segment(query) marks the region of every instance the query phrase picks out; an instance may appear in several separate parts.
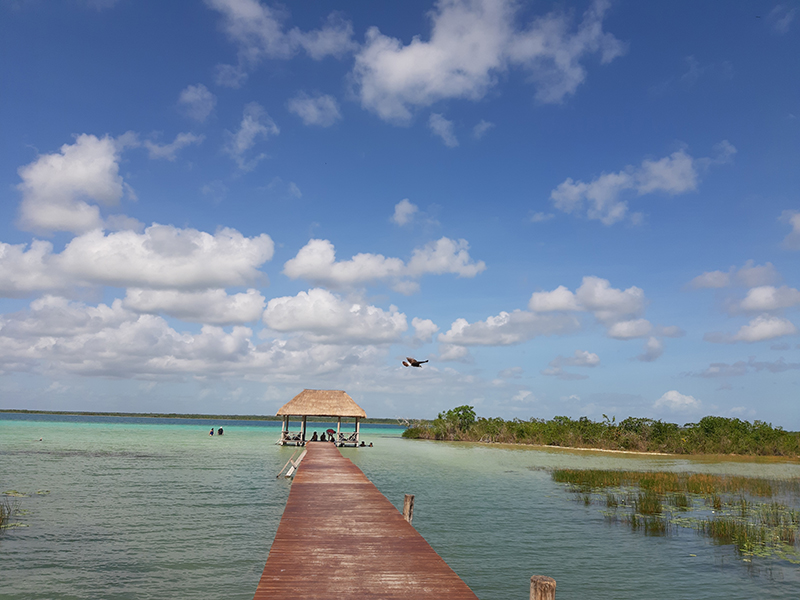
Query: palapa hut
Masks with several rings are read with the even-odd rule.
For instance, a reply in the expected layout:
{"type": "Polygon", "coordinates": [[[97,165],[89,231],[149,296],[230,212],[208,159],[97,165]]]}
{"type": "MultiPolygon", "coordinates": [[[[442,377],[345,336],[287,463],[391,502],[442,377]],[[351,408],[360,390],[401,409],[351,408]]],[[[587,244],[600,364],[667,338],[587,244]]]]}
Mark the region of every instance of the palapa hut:
{"type": "Polygon", "coordinates": [[[339,390],[316,390],[306,389],[282,407],[276,414],[283,417],[283,424],[279,445],[304,445],[306,441],[306,426],[308,417],[337,417],[337,428],[335,442],[340,446],[351,445],[358,446],[359,438],[359,419],[366,418],[366,413],[346,392],[339,390]],[[349,435],[341,432],[341,417],[355,418],[355,432],[349,435]],[[289,416],[301,417],[302,423],[302,429],[298,432],[289,431],[289,416]]]}

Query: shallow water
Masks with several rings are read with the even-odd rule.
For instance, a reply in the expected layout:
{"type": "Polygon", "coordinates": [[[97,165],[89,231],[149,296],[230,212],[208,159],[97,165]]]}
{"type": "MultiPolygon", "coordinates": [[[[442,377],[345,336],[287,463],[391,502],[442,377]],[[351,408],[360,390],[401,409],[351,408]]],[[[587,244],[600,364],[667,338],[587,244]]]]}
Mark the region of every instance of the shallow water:
{"type": "MultiPolygon", "coordinates": [[[[0,535],[0,598],[190,598],[199,594],[228,598],[252,598],[288,495],[289,482],[274,477],[294,450],[273,445],[279,433],[278,423],[228,422],[110,418],[44,420],[45,417],[0,416],[0,491],[17,490],[31,495],[15,500],[28,513],[13,519],[24,524],[0,535]],[[211,425],[225,427],[225,436],[207,436],[211,425]]],[[[374,448],[343,450],[398,508],[406,492],[416,494],[414,525],[481,599],[527,598],[529,576],[542,573],[558,580],[558,599],[609,598],[756,598],[797,599],[800,586],[800,566],[775,559],[757,559],[745,564],[730,547],[719,547],[688,530],[665,538],[649,537],[606,522],[597,509],[576,503],[562,485],[552,482],[547,469],[559,467],[694,471],[780,478],[800,477],[800,463],[761,460],[696,459],[402,440],[396,428],[365,426],[361,431],[374,448]]]]}

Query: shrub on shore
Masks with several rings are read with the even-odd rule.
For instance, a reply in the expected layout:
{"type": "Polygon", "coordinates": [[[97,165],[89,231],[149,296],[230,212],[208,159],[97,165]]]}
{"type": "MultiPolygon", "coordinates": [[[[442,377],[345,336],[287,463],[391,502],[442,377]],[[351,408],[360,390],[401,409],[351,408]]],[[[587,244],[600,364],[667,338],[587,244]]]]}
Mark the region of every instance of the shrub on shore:
{"type": "Polygon", "coordinates": [[[477,417],[473,407],[464,405],[439,414],[433,421],[416,424],[402,433],[406,438],[499,443],[511,443],[689,454],[730,454],[784,456],[800,457],[800,433],[784,431],[781,427],[757,420],[750,422],[734,418],[706,416],[697,423],[678,424],[645,418],[630,417],[618,422],[605,416],[603,421],[593,421],[585,417],[574,419],[564,416],[557,416],[550,420],[532,418],[528,420],[477,417]]]}

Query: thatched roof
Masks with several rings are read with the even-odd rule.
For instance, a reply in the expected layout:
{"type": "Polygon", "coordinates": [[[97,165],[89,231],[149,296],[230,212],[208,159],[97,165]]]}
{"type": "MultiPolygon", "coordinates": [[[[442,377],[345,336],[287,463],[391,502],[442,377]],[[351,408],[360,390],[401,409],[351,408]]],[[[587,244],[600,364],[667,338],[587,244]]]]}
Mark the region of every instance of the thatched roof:
{"type": "Polygon", "coordinates": [[[289,415],[302,416],[354,417],[365,418],[366,414],[345,391],[337,390],[315,390],[305,389],[275,413],[279,416],[289,415]]]}

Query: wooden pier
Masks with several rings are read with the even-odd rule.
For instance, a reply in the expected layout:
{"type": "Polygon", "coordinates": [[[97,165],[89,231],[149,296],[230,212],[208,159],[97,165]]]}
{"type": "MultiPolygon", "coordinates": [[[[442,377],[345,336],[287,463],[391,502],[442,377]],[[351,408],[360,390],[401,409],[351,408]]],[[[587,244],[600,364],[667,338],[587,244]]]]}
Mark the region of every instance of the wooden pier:
{"type": "Polygon", "coordinates": [[[277,598],[305,599],[370,598],[393,599],[397,598],[478,599],[470,589],[389,501],[349,459],[344,458],[333,443],[316,442],[306,444],[307,453],[293,481],[286,507],[268,556],[254,599],[277,598]]]}

